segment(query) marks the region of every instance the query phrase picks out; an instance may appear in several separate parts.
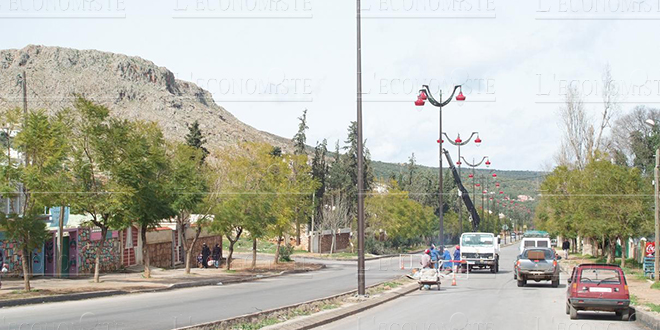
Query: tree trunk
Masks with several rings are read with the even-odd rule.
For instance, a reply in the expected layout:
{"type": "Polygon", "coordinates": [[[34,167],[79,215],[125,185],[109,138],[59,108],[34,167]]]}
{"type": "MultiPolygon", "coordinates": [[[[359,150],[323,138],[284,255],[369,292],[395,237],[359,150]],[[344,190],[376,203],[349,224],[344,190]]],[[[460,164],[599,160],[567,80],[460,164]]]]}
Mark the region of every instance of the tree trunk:
{"type": "Polygon", "coordinates": [[[609,238],[609,247],[607,256],[606,263],[611,264],[613,264],[615,261],[616,245],[616,238],[609,238]]]}
{"type": "MultiPolygon", "coordinates": [[[[299,216],[296,216],[296,245],[299,246],[301,245],[301,226],[299,218],[299,216]]],[[[297,212],[299,212],[298,209],[297,212]]]]}
{"type": "Polygon", "coordinates": [[[336,232],[334,229],[332,235],[332,240],[330,250],[330,254],[332,255],[335,249],[336,239],[336,232]]]}
{"type": "Polygon", "coordinates": [[[142,249],[143,262],[144,266],[144,277],[146,278],[150,278],[150,267],[149,269],[150,263],[149,254],[147,240],[147,234],[146,236],[147,231],[147,227],[145,226],[141,226],[142,249]]]}
{"type": "Polygon", "coordinates": [[[31,291],[30,282],[30,275],[28,261],[27,255],[28,257],[28,251],[27,249],[23,249],[22,262],[23,273],[24,283],[24,287],[26,292],[30,292],[31,291]]]}
{"type": "Polygon", "coordinates": [[[226,270],[231,270],[231,266],[232,258],[234,250],[234,245],[238,239],[237,239],[234,241],[228,238],[230,242],[229,247],[229,253],[227,259],[226,270]]]}
{"type": "Polygon", "coordinates": [[[277,240],[278,238],[277,242],[275,254],[274,263],[277,264],[279,263],[279,258],[280,252],[279,254],[282,238],[282,236],[280,235],[278,235],[277,240]]]}
{"type": "Polygon", "coordinates": [[[193,239],[189,248],[188,249],[186,238],[184,233],[183,235],[184,245],[185,255],[186,255],[185,260],[186,265],[185,268],[185,274],[190,274],[191,266],[192,253],[194,250],[195,245],[201,233],[202,227],[198,225],[198,226],[195,232],[195,235],[193,239]]]}
{"type": "Polygon", "coordinates": [[[103,246],[106,240],[106,236],[108,231],[108,227],[102,227],[101,230],[101,239],[96,249],[95,263],[94,280],[95,283],[100,283],[100,257],[102,253],[103,246]]]}
{"type": "Polygon", "coordinates": [[[252,255],[252,269],[254,269],[256,268],[257,254],[257,239],[255,238],[253,238],[252,255]]]}
{"type": "Polygon", "coordinates": [[[626,239],[622,239],[622,249],[621,266],[622,268],[626,267],[626,261],[628,246],[628,240],[626,239]]]}

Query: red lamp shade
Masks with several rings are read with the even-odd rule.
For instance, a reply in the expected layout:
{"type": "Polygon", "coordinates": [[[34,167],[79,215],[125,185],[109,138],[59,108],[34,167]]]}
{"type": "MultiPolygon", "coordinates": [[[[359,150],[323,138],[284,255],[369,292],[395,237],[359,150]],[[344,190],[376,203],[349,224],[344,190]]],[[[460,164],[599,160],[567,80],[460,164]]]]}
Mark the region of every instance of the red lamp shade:
{"type": "Polygon", "coordinates": [[[477,187],[480,187],[480,184],[478,183],[474,185],[477,187]]]}
{"type": "Polygon", "coordinates": [[[491,196],[490,200],[492,201],[493,199],[491,196]]]}
{"type": "Polygon", "coordinates": [[[500,187],[500,184],[498,183],[496,183],[496,187],[500,187]]]}
{"type": "Polygon", "coordinates": [[[475,138],[475,143],[478,145],[482,143],[482,141],[478,135],[476,139],[475,138]]]}
{"type": "Polygon", "coordinates": [[[473,174],[469,174],[469,178],[474,178],[474,175],[473,174]]]}
{"type": "Polygon", "coordinates": [[[455,163],[460,166],[462,164],[459,160],[458,162],[455,163]]]}
{"type": "Polygon", "coordinates": [[[492,177],[496,178],[494,177],[496,177],[498,176],[494,173],[493,172],[492,177]]]}
{"type": "Polygon", "coordinates": [[[486,166],[490,166],[491,164],[491,163],[488,159],[485,164],[486,166]]]}
{"type": "Polygon", "coordinates": [[[420,97],[420,98],[417,98],[419,99],[415,101],[415,105],[418,106],[423,106],[425,105],[425,101],[420,97]]]}
{"type": "Polygon", "coordinates": [[[463,95],[462,91],[459,93],[460,94],[456,96],[456,100],[459,101],[465,101],[466,99],[467,98],[463,95]]]}
{"type": "Polygon", "coordinates": [[[444,140],[437,140],[437,143],[444,143],[444,140]]]}
{"type": "Polygon", "coordinates": [[[427,96],[425,92],[423,91],[421,91],[419,96],[417,97],[420,99],[425,101],[426,99],[427,101],[427,96]]]}
{"type": "Polygon", "coordinates": [[[455,141],[455,143],[459,144],[463,142],[460,138],[459,136],[455,141]]]}
{"type": "Polygon", "coordinates": [[[503,191],[498,192],[501,194],[503,194],[503,191]]]}
{"type": "Polygon", "coordinates": [[[487,194],[487,191],[485,190],[483,190],[483,194],[487,194]]]}

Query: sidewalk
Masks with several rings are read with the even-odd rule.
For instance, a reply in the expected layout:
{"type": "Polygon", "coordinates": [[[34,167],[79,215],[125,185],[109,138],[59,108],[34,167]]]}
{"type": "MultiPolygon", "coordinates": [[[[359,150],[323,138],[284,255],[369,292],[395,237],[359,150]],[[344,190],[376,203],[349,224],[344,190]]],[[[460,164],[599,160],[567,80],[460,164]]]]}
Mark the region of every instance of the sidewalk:
{"type": "Polygon", "coordinates": [[[102,274],[100,278],[101,283],[94,283],[91,276],[62,279],[43,277],[35,277],[30,281],[33,292],[28,293],[22,292],[24,287],[22,278],[3,278],[0,293],[0,307],[14,306],[44,302],[85,299],[104,296],[143,292],[149,292],[189,287],[235,283],[255,280],[292,273],[312,271],[321,269],[324,265],[307,263],[288,263],[274,264],[269,261],[259,260],[256,270],[250,269],[250,264],[243,262],[239,259],[234,261],[233,270],[228,272],[223,269],[210,268],[206,269],[192,268],[190,274],[186,274],[184,269],[169,269],[151,268],[151,278],[143,278],[143,266],[130,267],[125,273],[116,273],[102,274]]]}

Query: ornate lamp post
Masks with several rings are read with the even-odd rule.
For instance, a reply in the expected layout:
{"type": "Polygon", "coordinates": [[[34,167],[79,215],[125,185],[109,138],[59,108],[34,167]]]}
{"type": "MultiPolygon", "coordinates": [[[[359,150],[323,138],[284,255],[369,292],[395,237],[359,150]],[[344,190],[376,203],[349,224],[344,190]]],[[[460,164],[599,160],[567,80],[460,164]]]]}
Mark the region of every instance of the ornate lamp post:
{"type": "MultiPolygon", "coordinates": [[[[472,139],[476,134],[475,144],[479,147],[482,141],[479,136],[479,132],[473,132],[467,140],[463,141],[461,138],[459,133],[457,138],[453,142],[445,132],[443,134],[447,139],[449,143],[458,147],[458,161],[455,163],[458,167],[459,178],[461,174],[461,164],[462,166],[461,157],[461,146],[467,145],[472,139]]],[[[462,199],[459,198],[459,208],[458,212],[460,228],[459,237],[462,233],[463,228],[462,215],[462,199]]],[[[461,193],[459,189],[459,197],[461,193]]]]}
{"type": "Polygon", "coordinates": [[[443,149],[442,145],[443,141],[442,136],[442,108],[451,102],[456,91],[460,90],[459,95],[455,96],[457,101],[465,101],[466,99],[462,92],[462,85],[455,85],[451,95],[446,101],[442,101],[442,90],[439,91],[439,96],[437,100],[432,96],[428,85],[423,85],[417,100],[415,103],[416,106],[424,106],[426,100],[432,105],[439,108],[439,138],[437,141],[439,145],[439,245],[444,248],[444,230],[443,207],[443,174],[442,163],[443,149]]]}

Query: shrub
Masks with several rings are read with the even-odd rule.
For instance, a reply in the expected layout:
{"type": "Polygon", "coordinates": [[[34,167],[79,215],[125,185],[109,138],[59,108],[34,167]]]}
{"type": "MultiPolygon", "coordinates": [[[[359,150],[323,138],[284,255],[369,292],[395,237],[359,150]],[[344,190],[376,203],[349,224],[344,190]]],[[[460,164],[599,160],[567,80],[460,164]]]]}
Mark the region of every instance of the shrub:
{"type": "Polygon", "coordinates": [[[292,261],[291,256],[292,255],[294,251],[294,247],[290,244],[286,244],[279,247],[279,261],[285,262],[289,262],[292,261]]]}

